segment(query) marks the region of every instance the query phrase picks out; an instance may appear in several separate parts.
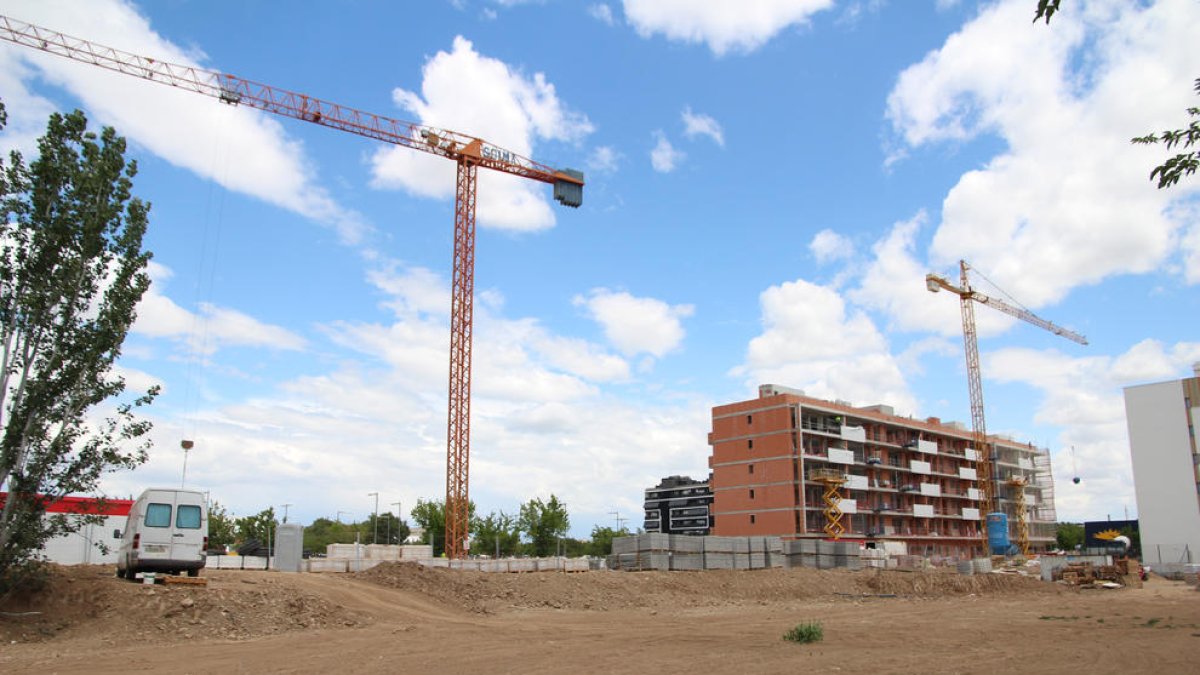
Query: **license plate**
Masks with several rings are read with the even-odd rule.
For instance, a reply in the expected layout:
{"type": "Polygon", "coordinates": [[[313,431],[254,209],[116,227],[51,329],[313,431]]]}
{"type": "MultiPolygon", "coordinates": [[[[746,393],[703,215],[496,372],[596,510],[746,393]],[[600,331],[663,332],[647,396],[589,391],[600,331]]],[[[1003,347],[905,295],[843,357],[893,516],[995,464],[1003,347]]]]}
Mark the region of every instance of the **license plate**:
{"type": "Polygon", "coordinates": [[[146,544],[146,553],[165,553],[168,549],[167,545],[157,544],[146,544]]]}

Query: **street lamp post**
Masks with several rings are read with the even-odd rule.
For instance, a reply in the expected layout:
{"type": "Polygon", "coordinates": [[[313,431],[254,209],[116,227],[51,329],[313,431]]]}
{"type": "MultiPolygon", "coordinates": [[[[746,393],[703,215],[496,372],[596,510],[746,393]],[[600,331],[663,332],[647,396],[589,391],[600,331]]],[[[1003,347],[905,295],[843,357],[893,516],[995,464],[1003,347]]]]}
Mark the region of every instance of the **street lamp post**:
{"type": "Polygon", "coordinates": [[[288,517],[288,508],[293,504],[287,503],[281,505],[284,510],[283,523],[287,523],[288,517]]]}
{"type": "Polygon", "coordinates": [[[374,524],[373,537],[372,543],[377,545],[378,518],[379,492],[374,492],[372,493],[368,493],[368,496],[375,496],[374,524]]]}
{"type": "MultiPolygon", "coordinates": [[[[398,530],[398,539],[397,543],[400,544],[399,539],[399,521],[401,510],[401,503],[402,502],[398,501],[390,504],[396,506],[398,530]]],[[[389,526],[388,543],[391,544],[390,535],[390,524],[392,519],[389,516],[389,526]]]]}
{"type": "Polygon", "coordinates": [[[340,524],[341,524],[340,516],[343,514],[350,514],[351,512],[346,511],[342,511],[338,510],[335,518],[339,525],[340,524]]]}

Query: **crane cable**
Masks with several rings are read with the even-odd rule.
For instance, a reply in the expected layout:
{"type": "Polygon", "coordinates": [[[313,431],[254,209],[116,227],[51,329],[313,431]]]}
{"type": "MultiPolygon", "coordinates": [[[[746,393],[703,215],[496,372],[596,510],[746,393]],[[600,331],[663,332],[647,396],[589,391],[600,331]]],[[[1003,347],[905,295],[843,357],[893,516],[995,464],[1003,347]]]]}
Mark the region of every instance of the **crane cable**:
{"type": "Polygon", "coordinates": [[[224,106],[214,106],[217,119],[217,132],[210,157],[210,177],[204,213],[192,298],[191,326],[185,340],[188,355],[185,371],[183,404],[182,445],[184,449],[185,473],[187,452],[197,435],[197,414],[202,368],[208,365],[208,352],[211,335],[211,319],[204,307],[213,295],[225,201],[225,189],[229,168],[229,147],[227,129],[229,113],[224,106]]]}

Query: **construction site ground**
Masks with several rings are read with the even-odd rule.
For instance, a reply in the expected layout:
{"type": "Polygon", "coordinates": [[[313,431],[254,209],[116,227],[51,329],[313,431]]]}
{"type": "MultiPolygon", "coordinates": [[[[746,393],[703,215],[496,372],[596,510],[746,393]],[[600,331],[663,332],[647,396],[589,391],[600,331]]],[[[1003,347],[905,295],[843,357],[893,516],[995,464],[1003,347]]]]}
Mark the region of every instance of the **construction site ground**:
{"type": "Polygon", "coordinates": [[[945,572],[811,570],[485,574],[388,563],[359,574],[293,574],[257,571],[206,571],[207,585],[145,585],[116,578],[112,566],[56,567],[43,592],[8,599],[0,609],[0,673],[396,673],[793,673],[797,671],[863,673],[988,673],[999,672],[1192,673],[1200,659],[1200,593],[1187,584],[1152,577],[1142,588],[1084,590],[1011,575],[960,576],[945,572]],[[820,621],[825,637],[820,643],[798,644],[781,639],[786,630],[803,621],[820,621]]]}

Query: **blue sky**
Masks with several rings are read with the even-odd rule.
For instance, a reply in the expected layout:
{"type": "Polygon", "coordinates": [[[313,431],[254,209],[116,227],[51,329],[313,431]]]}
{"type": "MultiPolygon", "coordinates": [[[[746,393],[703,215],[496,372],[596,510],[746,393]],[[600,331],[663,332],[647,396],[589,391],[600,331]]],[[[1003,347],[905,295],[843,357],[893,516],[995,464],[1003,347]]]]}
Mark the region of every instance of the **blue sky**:
{"type": "MultiPolygon", "coordinates": [[[[1060,520],[1136,515],[1121,389],[1126,385],[1189,376],[1199,358],[1200,204],[1195,180],[1163,192],[1147,179],[1163,150],[1129,145],[1129,137],[1182,124],[1200,69],[1200,6],[1190,0],[1070,2],[1049,26],[1031,23],[1036,2],[761,0],[756,2],[464,0],[422,3],[75,2],[0,1],[0,13],[135,53],[214,69],[384,115],[467,132],[550,165],[586,171],[583,208],[553,206],[548,187],[492,174],[480,177],[470,494],[484,514],[554,493],[567,503],[576,536],[621,517],[640,525],[642,492],[667,474],[707,475],[710,407],[754,396],[758,383],[778,383],[858,405],[886,403],[907,414],[970,422],[957,301],[925,291],[925,272],[954,275],[962,257],[1037,314],[1087,335],[1085,348],[982,307],[977,310],[989,430],[1052,448],[1060,520]]],[[[0,46],[0,93],[11,114],[0,147],[31,152],[49,111],[83,108],[95,124],[116,125],[140,166],[135,192],[152,203],[153,280],[119,366],[131,388],[164,385],[151,413],[156,447],[144,468],[105,479],[115,496],[181,481],[181,438],[194,439],[186,480],[241,515],[288,503],[293,521],[368,515],[378,490],[382,509],[444,495],[448,315],[454,165],[430,156],[215,101],[5,44],[0,46]]]]}

